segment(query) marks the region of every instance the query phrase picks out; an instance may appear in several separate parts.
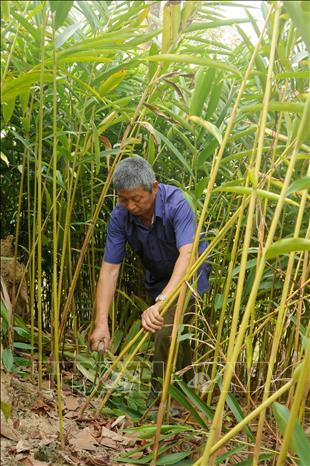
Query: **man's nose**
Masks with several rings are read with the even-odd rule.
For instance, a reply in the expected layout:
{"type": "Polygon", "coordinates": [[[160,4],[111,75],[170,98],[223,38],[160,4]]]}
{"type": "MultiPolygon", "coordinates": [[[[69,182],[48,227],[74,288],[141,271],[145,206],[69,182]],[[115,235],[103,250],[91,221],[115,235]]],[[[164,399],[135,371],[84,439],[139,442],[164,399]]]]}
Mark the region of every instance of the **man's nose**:
{"type": "Polygon", "coordinates": [[[127,207],[129,211],[134,210],[135,210],[135,203],[133,201],[129,200],[127,204],[127,207]]]}

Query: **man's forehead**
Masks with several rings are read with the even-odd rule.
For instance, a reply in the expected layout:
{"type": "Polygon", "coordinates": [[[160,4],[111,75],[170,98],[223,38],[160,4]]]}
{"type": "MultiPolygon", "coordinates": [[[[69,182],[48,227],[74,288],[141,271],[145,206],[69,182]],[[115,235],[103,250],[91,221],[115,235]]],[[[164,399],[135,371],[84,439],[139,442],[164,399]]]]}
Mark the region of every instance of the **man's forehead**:
{"type": "Polygon", "coordinates": [[[131,197],[132,197],[139,195],[148,194],[151,194],[142,187],[140,187],[138,188],[126,189],[122,190],[118,190],[117,193],[119,196],[128,198],[131,197]]]}

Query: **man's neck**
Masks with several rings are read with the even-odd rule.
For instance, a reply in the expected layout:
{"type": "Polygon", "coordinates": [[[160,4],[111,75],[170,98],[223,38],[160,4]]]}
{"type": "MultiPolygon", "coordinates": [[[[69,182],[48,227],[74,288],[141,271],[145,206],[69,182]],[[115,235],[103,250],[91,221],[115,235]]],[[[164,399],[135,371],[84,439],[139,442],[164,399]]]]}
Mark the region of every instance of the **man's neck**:
{"type": "Polygon", "coordinates": [[[144,225],[147,226],[151,226],[153,222],[154,210],[154,203],[152,207],[147,213],[142,216],[139,216],[139,218],[144,225]]]}

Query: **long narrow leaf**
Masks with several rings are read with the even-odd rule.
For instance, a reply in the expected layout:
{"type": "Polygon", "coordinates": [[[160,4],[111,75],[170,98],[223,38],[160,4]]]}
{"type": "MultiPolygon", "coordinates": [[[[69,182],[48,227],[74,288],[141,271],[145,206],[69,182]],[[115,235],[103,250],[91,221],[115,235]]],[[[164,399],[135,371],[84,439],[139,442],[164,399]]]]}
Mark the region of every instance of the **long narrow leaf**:
{"type": "MultiPolygon", "coordinates": [[[[302,462],[302,466],[308,466],[310,463],[310,443],[300,424],[296,420],[293,435],[291,441],[291,447],[300,458],[302,462]]],[[[276,402],[272,404],[273,413],[280,431],[284,434],[288,421],[290,413],[286,406],[284,406],[276,402]]]]}
{"type": "MultiPolygon", "coordinates": [[[[253,188],[240,186],[221,186],[214,189],[214,192],[230,192],[238,194],[249,195],[253,192],[253,188]]],[[[269,199],[269,200],[277,202],[280,196],[278,194],[263,190],[257,188],[256,192],[258,197],[263,198],[269,199]]],[[[297,207],[300,205],[288,198],[285,198],[285,202],[291,205],[293,205],[297,207]]]]}
{"type": "Polygon", "coordinates": [[[288,253],[294,251],[310,251],[310,240],[303,238],[286,238],[277,241],[272,244],[266,251],[266,258],[271,259],[277,257],[282,254],[288,253]]]}
{"type": "Polygon", "coordinates": [[[176,63],[195,64],[210,67],[222,69],[232,73],[241,78],[241,74],[237,68],[224,62],[207,58],[188,55],[184,55],[180,54],[176,55],[170,54],[163,54],[161,55],[155,55],[143,58],[143,60],[150,61],[161,62],[176,63]]]}
{"type": "Polygon", "coordinates": [[[202,428],[207,429],[207,426],[203,420],[199,415],[194,407],[184,396],[177,388],[171,385],[170,384],[169,391],[170,395],[180,404],[185,408],[191,413],[193,417],[202,428]]]}
{"type": "Polygon", "coordinates": [[[214,414],[213,410],[200,399],[196,394],[186,383],[182,381],[177,381],[178,384],[181,388],[184,393],[193,405],[197,407],[209,420],[213,420],[214,414]]]}

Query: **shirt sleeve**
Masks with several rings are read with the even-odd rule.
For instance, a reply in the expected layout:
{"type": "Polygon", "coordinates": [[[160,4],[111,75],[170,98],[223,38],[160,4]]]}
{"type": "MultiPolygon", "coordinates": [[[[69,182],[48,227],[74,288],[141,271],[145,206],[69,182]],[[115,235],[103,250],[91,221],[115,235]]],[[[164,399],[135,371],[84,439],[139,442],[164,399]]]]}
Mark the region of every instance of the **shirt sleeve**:
{"type": "Polygon", "coordinates": [[[120,220],[116,214],[112,212],[108,226],[107,232],[105,252],[104,259],[107,263],[117,264],[121,263],[124,258],[125,254],[125,244],[126,240],[124,228],[122,228],[120,220]]]}
{"type": "Polygon", "coordinates": [[[180,196],[175,210],[173,219],[176,238],[176,245],[178,249],[184,245],[193,243],[195,234],[196,227],[195,216],[193,211],[191,207],[187,201],[180,192],[180,196]]]}

